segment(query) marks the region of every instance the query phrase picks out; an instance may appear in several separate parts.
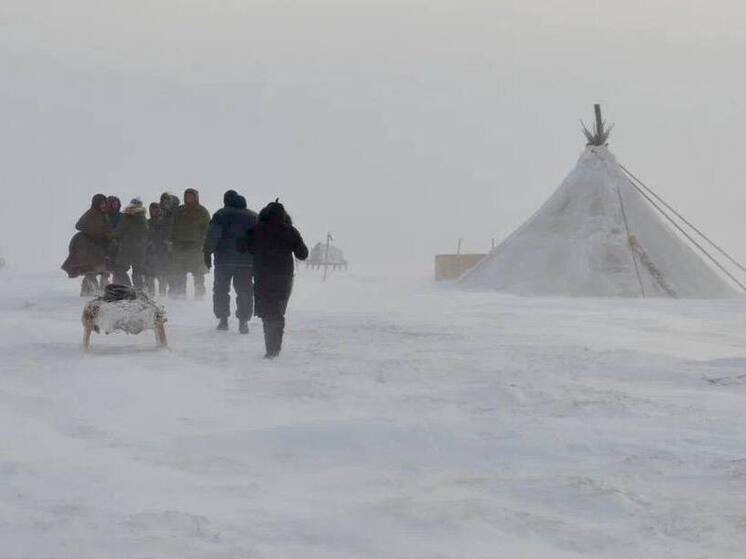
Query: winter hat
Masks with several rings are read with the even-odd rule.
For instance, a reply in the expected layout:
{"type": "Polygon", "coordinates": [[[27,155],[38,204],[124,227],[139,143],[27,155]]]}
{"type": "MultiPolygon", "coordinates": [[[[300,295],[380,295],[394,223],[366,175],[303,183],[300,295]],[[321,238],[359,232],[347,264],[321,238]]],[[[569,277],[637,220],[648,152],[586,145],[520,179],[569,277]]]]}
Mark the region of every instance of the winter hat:
{"type": "Polygon", "coordinates": [[[197,204],[199,204],[199,191],[194,188],[187,188],[184,192],[184,200],[185,204],[186,202],[187,195],[191,194],[194,196],[196,205],[197,204]]]}
{"type": "Polygon", "coordinates": [[[107,201],[107,197],[103,194],[98,193],[93,196],[91,202],[91,207],[94,209],[98,209],[101,205],[101,204],[106,202],[107,201]]]}
{"type": "Polygon", "coordinates": [[[290,217],[285,210],[283,204],[279,203],[279,198],[270,203],[262,209],[259,215],[259,221],[267,223],[281,223],[292,224],[290,217]]]}
{"type": "Polygon", "coordinates": [[[228,190],[223,196],[223,203],[226,207],[231,208],[239,208],[241,205],[241,196],[234,190],[228,190]]]}
{"type": "Polygon", "coordinates": [[[229,190],[224,193],[223,201],[225,206],[230,207],[237,207],[239,195],[235,190],[229,190]]]}
{"type": "Polygon", "coordinates": [[[136,197],[130,200],[130,206],[136,207],[140,207],[143,206],[142,200],[138,197],[136,197]]]}
{"type": "Polygon", "coordinates": [[[149,210],[151,211],[155,209],[160,209],[160,204],[156,202],[153,202],[149,204],[149,210]]]}
{"type": "Polygon", "coordinates": [[[238,195],[238,209],[247,209],[247,204],[246,200],[242,195],[238,195]]]}
{"type": "Polygon", "coordinates": [[[179,198],[173,194],[168,192],[163,192],[160,198],[160,205],[162,210],[168,212],[174,209],[179,206],[179,198]]]}

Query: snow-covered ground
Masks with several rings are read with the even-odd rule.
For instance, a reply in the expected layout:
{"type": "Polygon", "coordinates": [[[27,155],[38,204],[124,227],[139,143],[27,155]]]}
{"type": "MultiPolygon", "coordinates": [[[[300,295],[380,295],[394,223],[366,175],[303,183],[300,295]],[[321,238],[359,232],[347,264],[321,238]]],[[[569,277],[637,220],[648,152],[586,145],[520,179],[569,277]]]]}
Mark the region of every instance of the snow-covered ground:
{"type": "Polygon", "coordinates": [[[278,361],[264,362],[260,328],[255,322],[250,337],[215,332],[209,302],[167,302],[171,351],[156,351],[153,335],[93,337],[93,353],[82,355],[79,286],[58,274],[33,278],[4,269],[0,285],[0,558],[45,558],[326,558],[743,557],[746,546],[746,301],[528,299],[489,293],[467,293],[422,282],[388,280],[339,274],[323,285],[315,274],[301,273],[290,311],[285,351],[278,361]]]}

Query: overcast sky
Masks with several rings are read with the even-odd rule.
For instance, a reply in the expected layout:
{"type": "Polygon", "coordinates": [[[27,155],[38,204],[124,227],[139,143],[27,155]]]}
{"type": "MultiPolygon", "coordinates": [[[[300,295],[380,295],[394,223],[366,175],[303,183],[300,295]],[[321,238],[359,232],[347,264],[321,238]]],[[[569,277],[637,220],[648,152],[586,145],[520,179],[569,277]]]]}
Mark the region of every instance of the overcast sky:
{"type": "Polygon", "coordinates": [[[453,251],[460,236],[466,250],[485,251],[528,217],[570,171],[584,146],[578,120],[591,120],[593,102],[601,102],[608,119],[616,123],[610,146],[620,160],[741,258],[746,259],[743,132],[746,127],[746,76],[742,61],[746,39],[746,9],[739,1],[569,1],[372,0],[255,2],[236,0],[1,0],[0,5],[0,189],[0,252],[17,267],[59,267],[75,223],[95,192],[155,200],[161,191],[198,187],[210,212],[218,209],[225,189],[236,187],[256,210],[277,195],[284,201],[310,245],[332,230],[355,267],[431,274],[433,254],[453,251]]]}

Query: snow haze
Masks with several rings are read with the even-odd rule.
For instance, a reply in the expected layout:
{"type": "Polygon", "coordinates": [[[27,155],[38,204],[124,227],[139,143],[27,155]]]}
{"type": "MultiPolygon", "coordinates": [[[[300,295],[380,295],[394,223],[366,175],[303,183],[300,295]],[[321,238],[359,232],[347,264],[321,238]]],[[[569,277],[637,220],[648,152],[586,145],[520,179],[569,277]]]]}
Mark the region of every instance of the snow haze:
{"type": "Polygon", "coordinates": [[[200,188],[209,210],[216,210],[227,187],[241,190],[254,208],[280,195],[311,244],[332,230],[356,267],[429,275],[433,253],[454,251],[457,238],[464,237],[464,251],[484,251],[524,221],[551,193],[573,165],[584,144],[577,119],[591,117],[592,102],[601,102],[609,119],[617,123],[611,143],[619,159],[742,259],[745,160],[740,152],[746,85],[740,69],[746,9],[738,2],[627,2],[618,5],[579,0],[555,2],[357,1],[340,2],[140,1],[105,3],[96,1],[6,0],[0,4],[0,114],[4,132],[0,140],[0,186],[5,198],[0,210],[0,251],[16,266],[50,269],[61,264],[74,223],[96,191],[152,200],[164,189],[200,188]]]}
{"type": "MultiPolygon", "coordinates": [[[[738,258],[746,260],[742,153],[746,90],[741,58],[746,46],[746,8],[735,2],[468,1],[4,0],[0,1],[0,254],[10,264],[0,270],[0,559],[87,558],[271,559],[742,558],[746,547],[746,299],[639,298],[637,292],[695,297],[730,294],[712,271],[685,249],[625,182],[610,152],[738,258]],[[211,213],[221,206],[224,190],[238,189],[254,210],[280,196],[311,247],[331,230],[351,264],[324,283],[318,270],[297,269],[280,358],[267,361],[260,320],[251,320],[248,334],[216,330],[211,299],[157,298],[167,314],[168,349],[157,348],[153,333],[93,335],[91,351],[83,352],[80,285],[60,270],[77,219],[97,192],[154,201],[163,190],[180,193],[195,186],[211,213]],[[480,292],[432,282],[433,255],[454,251],[460,237],[465,251],[485,252],[524,222],[524,230],[476,269],[480,292]],[[578,119],[590,120],[597,101],[615,126],[610,148],[586,148],[578,119]],[[592,294],[631,298],[564,298],[592,294]],[[493,291],[502,286],[527,297],[493,291]]],[[[128,302],[103,315],[112,329],[128,302]]]]}

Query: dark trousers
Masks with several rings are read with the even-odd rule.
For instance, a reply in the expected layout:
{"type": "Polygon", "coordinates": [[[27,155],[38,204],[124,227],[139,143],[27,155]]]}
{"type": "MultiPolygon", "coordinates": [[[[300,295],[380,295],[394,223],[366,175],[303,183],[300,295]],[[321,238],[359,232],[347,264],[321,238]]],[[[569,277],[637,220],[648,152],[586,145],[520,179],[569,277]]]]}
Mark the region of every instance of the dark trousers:
{"type": "Polygon", "coordinates": [[[284,333],[285,324],[285,320],[284,316],[280,317],[275,317],[268,318],[266,317],[262,318],[263,324],[263,328],[266,352],[267,356],[274,357],[278,355],[281,351],[284,333]]]}
{"type": "Polygon", "coordinates": [[[293,279],[292,275],[283,275],[261,274],[256,277],[256,301],[257,313],[262,319],[267,356],[272,357],[279,355],[282,347],[285,325],[285,315],[289,299],[292,291],[293,279]]]}
{"type": "Polygon", "coordinates": [[[192,273],[194,284],[195,297],[200,298],[205,295],[205,281],[204,276],[207,271],[203,261],[203,255],[201,243],[198,245],[180,246],[174,248],[172,262],[172,274],[169,283],[169,295],[173,295],[177,297],[182,297],[186,296],[187,288],[187,274],[192,273]]]}
{"type": "Polygon", "coordinates": [[[236,295],[236,317],[242,321],[249,321],[253,315],[254,305],[253,274],[253,267],[232,265],[216,265],[214,271],[213,300],[214,314],[218,319],[230,317],[230,295],[231,281],[236,295]]]}

